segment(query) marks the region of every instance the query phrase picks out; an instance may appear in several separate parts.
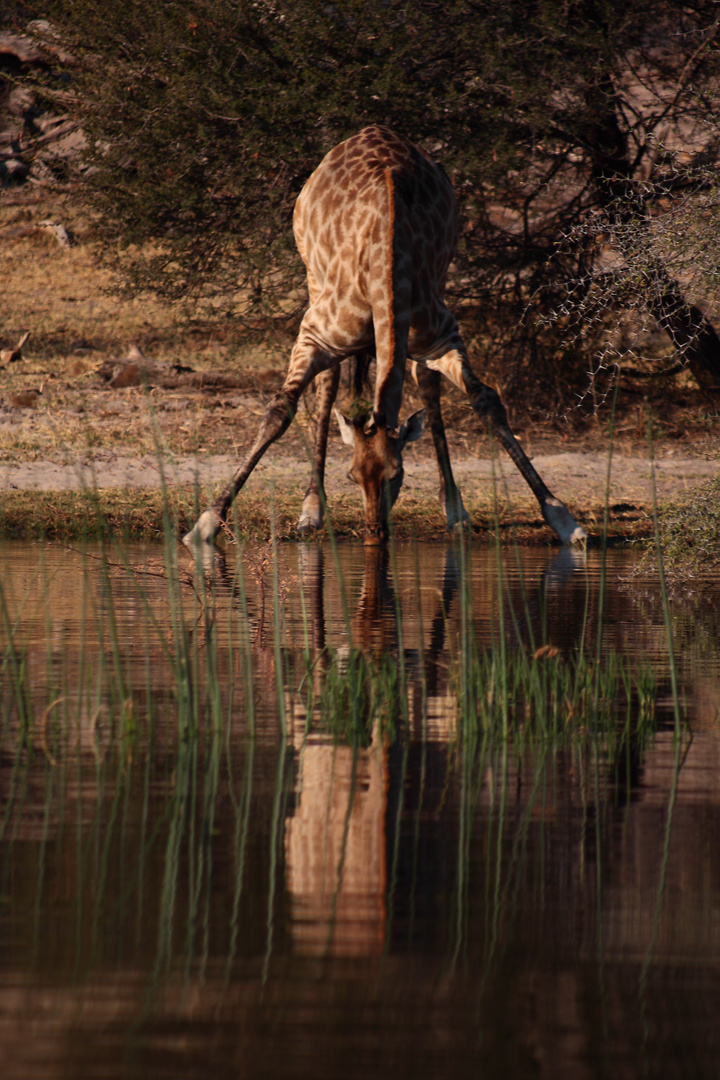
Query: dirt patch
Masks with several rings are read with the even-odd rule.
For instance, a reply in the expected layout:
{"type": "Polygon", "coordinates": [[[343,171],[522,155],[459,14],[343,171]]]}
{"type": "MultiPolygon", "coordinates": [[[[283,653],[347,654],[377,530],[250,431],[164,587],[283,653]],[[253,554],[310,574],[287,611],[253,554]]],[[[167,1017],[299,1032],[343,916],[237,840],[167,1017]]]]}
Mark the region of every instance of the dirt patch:
{"type": "MultiPolygon", "coordinates": [[[[95,454],[85,453],[72,460],[0,461],[0,490],[59,491],[129,488],[158,488],[162,485],[194,485],[209,494],[229,478],[238,462],[237,456],[226,454],[161,454],[135,456],[101,450],[95,454]]],[[[688,493],[694,486],[718,474],[719,461],[683,456],[639,457],[615,451],[609,463],[609,453],[569,451],[532,457],[533,463],[551,489],[581,511],[604,505],[610,464],[609,504],[632,503],[641,506],[652,506],[654,469],[657,497],[660,502],[673,502],[688,493]]],[[[467,500],[486,499],[488,490],[496,486],[511,499],[523,501],[527,494],[525,483],[508,460],[489,458],[461,451],[453,456],[454,474],[467,500]]],[[[304,489],[309,477],[309,463],[279,446],[271,449],[249,479],[245,491],[304,489]]],[[[437,469],[431,446],[405,451],[405,491],[417,499],[433,500],[437,494],[437,469]]],[[[326,482],[329,500],[335,495],[350,496],[358,490],[346,477],[348,457],[339,440],[332,440],[326,482]]]]}

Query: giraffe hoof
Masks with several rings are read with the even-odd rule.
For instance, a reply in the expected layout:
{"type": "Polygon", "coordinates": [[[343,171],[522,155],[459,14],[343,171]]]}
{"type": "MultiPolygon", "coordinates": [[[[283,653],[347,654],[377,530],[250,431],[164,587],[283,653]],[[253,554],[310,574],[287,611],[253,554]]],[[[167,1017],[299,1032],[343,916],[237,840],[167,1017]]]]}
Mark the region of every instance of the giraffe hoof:
{"type": "Polygon", "coordinates": [[[587,534],[583,528],[577,524],[565,506],[560,500],[553,498],[547,500],[542,507],[543,517],[548,525],[553,528],[564,545],[580,544],[587,541],[587,534]]]}
{"type": "Polygon", "coordinates": [[[471,531],[472,526],[469,514],[463,506],[461,515],[455,514],[447,514],[447,532],[457,534],[466,531],[471,531]]]}
{"type": "Polygon", "coordinates": [[[323,524],[323,513],[322,506],[319,499],[317,501],[306,499],[303,505],[302,511],[296,527],[298,532],[302,534],[308,534],[322,528],[323,524]]]}
{"type": "Polygon", "coordinates": [[[304,516],[301,516],[296,525],[296,531],[303,536],[309,535],[317,531],[322,528],[322,520],[318,523],[304,516]]]}
{"type": "Polygon", "coordinates": [[[183,544],[194,554],[202,553],[208,547],[212,545],[222,526],[222,521],[215,510],[207,509],[201,514],[193,528],[183,538],[183,544]]]}
{"type": "Polygon", "coordinates": [[[387,531],[381,526],[372,526],[366,525],[364,537],[364,547],[378,547],[384,544],[387,540],[387,531]]]}
{"type": "Polygon", "coordinates": [[[460,492],[456,487],[454,494],[448,495],[444,495],[441,489],[440,498],[440,504],[444,512],[446,520],[446,529],[448,533],[454,532],[456,533],[470,528],[471,522],[470,516],[464,506],[460,492]]]}

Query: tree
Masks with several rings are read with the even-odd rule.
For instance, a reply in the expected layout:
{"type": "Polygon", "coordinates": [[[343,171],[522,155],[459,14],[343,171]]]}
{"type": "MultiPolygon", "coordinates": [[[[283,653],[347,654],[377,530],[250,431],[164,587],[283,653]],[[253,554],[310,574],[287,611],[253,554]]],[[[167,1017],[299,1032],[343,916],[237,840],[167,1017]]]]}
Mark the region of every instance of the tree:
{"type": "Polygon", "coordinates": [[[703,385],[720,385],[720,341],[701,308],[717,275],[712,217],[716,204],[717,129],[713,88],[718,77],[718,14],[713,0],[565,0],[446,0],[344,0],[333,5],[311,0],[126,0],[122,6],[96,4],[94,0],[48,0],[43,9],[61,28],[77,56],[77,111],[91,143],[84,191],[97,216],[104,250],[115,258],[130,289],[151,288],[170,301],[192,296],[221,311],[252,319],[259,311],[295,318],[303,306],[302,269],[292,244],[291,217],[294,200],[311,170],[335,143],[372,121],[400,129],[444,163],[455,183],[463,213],[462,242],[450,288],[455,304],[475,312],[477,339],[505,383],[534,388],[555,399],[574,394],[586,378],[589,354],[614,361],[629,351],[616,330],[622,312],[649,312],[703,385]],[[682,237],[673,225],[683,215],[682,237]]]}

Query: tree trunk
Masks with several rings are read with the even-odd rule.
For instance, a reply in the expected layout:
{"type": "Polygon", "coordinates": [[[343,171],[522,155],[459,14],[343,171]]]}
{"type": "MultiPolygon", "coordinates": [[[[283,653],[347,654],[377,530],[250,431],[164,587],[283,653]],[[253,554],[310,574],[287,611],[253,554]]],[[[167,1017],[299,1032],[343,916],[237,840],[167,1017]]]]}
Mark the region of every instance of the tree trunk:
{"type": "Polygon", "coordinates": [[[682,360],[690,369],[699,385],[706,390],[720,387],[720,339],[714,327],[697,307],[687,302],[681,292],[678,283],[669,277],[663,267],[658,268],[664,276],[663,288],[648,300],[648,309],[671,338],[682,360]]]}
{"type": "MultiPolygon", "coordinates": [[[[632,239],[632,247],[643,251],[642,275],[646,283],[644,299],[647,308],[668,335],[679,354],[680,360],[688,366],[700,387],[707,389],[720,388],[720,339],[714,327],[697,306],[690,303],[684,296],[679,285],[659,259],[646,255],[651,251],[652,243],[645,203],[639,195],[631,173],[626,137],[618,122],[618,110],[612,83],[609,78],[604,86],[597,87],[592,103],[587,104],[593,118],[584,131],[586,148],[590,156],[599,202],[604,209],[610,222],[617,225],[620,236],[619,250],[623,253],[622,234],[628,232],[632,239]]],[[[628,261],[634,257],[628,252],[628,261]]]]}

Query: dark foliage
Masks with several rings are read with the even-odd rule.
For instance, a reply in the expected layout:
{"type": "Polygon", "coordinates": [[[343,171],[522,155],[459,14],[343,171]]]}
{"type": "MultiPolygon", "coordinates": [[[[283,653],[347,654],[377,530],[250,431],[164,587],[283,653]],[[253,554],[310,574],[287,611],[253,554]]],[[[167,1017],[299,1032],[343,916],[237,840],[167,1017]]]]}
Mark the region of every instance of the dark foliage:
{"type": "Polygon", "coordinates": [[[170,301],[191,297],[249,320],[265,314],[295,318],[304,304],[302,267],[293,248],[291,224],[293,202],[310,172],[333,145],[370,122],[383,122],[407,134],[443,163],[454,179],[463,214],[462,243],[450,288],[452,302],[474,325],[476,343],[503,383],[567,403],[586,391],[588,364],[601,368],[645,348],[651,358],[673,346],[705,385],[720,385],[720,342],[699,307],[717,270],[712,219],[717,148],[714,90],[718,72],[718,9],[712,0],[512,0],[346,0],[333,4],[310,0],[125,0],[121,6],[88,0],[49,0],[43,8],[75,51],[76,109],[92,144],[83,188],[97,216],[105,253],[117,261],[131,290],[151,288],[170,301]],[[678,207],[688,210],[680,245],[671,243],[678,207]]]}

